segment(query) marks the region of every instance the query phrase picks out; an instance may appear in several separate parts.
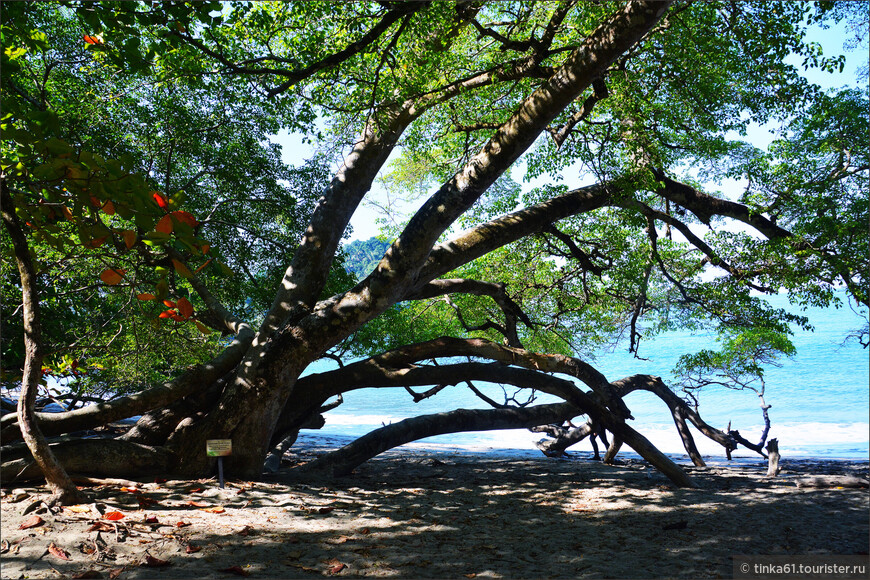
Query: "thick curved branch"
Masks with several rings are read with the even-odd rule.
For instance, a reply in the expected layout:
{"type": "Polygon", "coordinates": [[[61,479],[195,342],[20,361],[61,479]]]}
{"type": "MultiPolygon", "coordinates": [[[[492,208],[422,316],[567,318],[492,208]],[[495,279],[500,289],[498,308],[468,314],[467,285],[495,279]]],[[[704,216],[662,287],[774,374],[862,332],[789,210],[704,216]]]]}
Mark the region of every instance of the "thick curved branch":
{"type": "Polygon", "coordinates": [[[448,412],[414,417],[375,430],[341,448],[305,465],[303,470],[326,472],[334,476],[348,475],[359,465],[381,453],[400,445],[435,435],[460,432],[526,428],[546,423],[568,420],[578,414],[575,406],[566,403],[521,408],[481,409],[460,409],[448,412]]]}

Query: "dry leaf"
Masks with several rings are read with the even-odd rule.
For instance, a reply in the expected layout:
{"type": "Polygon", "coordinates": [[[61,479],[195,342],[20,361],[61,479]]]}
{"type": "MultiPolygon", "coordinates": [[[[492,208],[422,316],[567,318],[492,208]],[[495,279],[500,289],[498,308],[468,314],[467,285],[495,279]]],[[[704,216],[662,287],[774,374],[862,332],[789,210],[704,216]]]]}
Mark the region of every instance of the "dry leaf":
{"type": "Polygon", "coordinates": [[[237,565],[228,568],[219,570],[219,571],[233,574],[241,576],[249,576],[251,573],[241,568],[241,567],[237,565]]]}
{"type": "Polygon", "coordinates": [[[114,526],[106,522],[96,521],[92,525],[86,532],[97,531],[105,531],[107,532],[114,531],[114,526]]]}
{"type": "Polygon", "coordinates": [[[71,506],[64,506],[64,509],[77,513],[85,513],[90,511],[90,507],[86,505],[75,505],[71,506]]]}
{"type": "Polygon", "coordinates": [[[71,578],[75,580],[92,579],[96,579],[103,578],[99,571],[93,570],[88,570],[72,575],[71,578]]]}
{"type": "Polygon", "coordinates": [[[338,563],[329,569],[329,573],[330,575],[334,575],[339,573],[346,568],[347,568],[347,565],[342,563],[338,563]]]}
{"type": "Polygon", "coordinates": [[[204,508],[209,506],[209,504],[204,502],[200,502],[192,501],[193,500],[186,502],[186,505],[199,508],[204,508]]]}
{"type": "Polygon", "coordinates": [[[202,509],[201,511],[220,514],[225,512],[225,508],[218,506],[215,507],[207,508],[202,509]]]}
{"type": "Polygon", "coordinates": [[[170,566],[171,562],[154,557],[146,553],[145,557],[145,561],[141,566],[150,567],[163,567],[170,566]]]}
{"type": "Polygon", "coordinates": [[[18,529],[20,530],[24,530],[36,527],[41,525],[45,522],[41,517],[37,515],[33,515],[21,524],[18,529]]]}
{"type": "Polygon", "coordinates": [[[81,553],[88,555],[95,553],[97,551],[96,547],[92,544],[86,543],[81,543],[79,548],[81,553]]]}
{"type": "Polygon", "coordinates": [[[56,557],[63,560],[70,560],[69,554],[61,548],[57,547],[53,542],[49,544],[48,549],[49,552],[56,557]]]}
{"type": "Polygon", "coordinates": [[[369,528],[367,527],[365,528],[364,528],[358,533],[365,535],[367,535],[371,533],[369,528]]]}
{"type": "Polygon", "coordinates": [[[205,490],[204,489],[200,487],[201,488],[194,488],[190,490],[189,489],[189,493],[200,493],[205,490]]]}
{"type": "Polygon", "coordinates": [[[188,544],[185,549],[186,553],[190,554],[198,552],[202,550],[202,547],[191,544],[188,544]]]}
{"type": "Polygon", "coordinates": [[[176,526],[180,528],[185,527],[192,525],[191,523],[182,521],[178,521],[180,522],[177,522],[176,526]]]}
{"type": "Polygon", "coordinates": [[[144,519],[144,523],[149,524],[155,524],[159,523],[157,517],[155,516],[149,516],[151,517],[147,517],[144,519]]]}
{"type": "Polygon", "coordinates": [[[107,512],[103,517],[103,518],[108,520],[115,521],[123,519],[125,516],[124,514],[118,511],[107,512]]]}

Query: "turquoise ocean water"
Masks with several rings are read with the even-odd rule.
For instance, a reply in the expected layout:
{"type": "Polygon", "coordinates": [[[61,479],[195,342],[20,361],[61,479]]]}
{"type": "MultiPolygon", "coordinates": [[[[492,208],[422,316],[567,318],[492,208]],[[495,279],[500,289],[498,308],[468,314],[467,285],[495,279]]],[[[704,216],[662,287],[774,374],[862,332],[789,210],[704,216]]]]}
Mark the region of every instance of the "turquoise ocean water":
{"type": "MultiPolygon", "coordinates": [[[[837,309],[810,308],[803,312],[816,329],[811,333],[796,329],[792,339],[797,349],[796,356],[781,361],[781,366],[766,368],[766,402],[772,406],[769,412],[772,424],[769,437],[777,437],[783,457],[803,457],[868,459],[870,444],[870,396],[870,364],[867,351],[854,340],[843,342],[849,332],[862,326],[862,317],[847,306],[837,309]]],[[[422,414],[442,412],[458,408],[489,408],[464,386],[446,388],[434,397],[415,404],[404,389],[365,389],[347,393],[341,406],[326,414],[326,425],[320,430],[309,434],[357,437],[386,424],[422,414]]],[[[680,354],[714,346],[712,338],[675,331],[642,345],[641,355],[649,360],[638,360],[625,351],[599,353],[594,364],[611,380],[639,373],[659,375],[668,383],[672,382],[670,371],[680,354]]],[[[709,388],[701,394],[700,414],[712,426],[724,429],[730,421],[750,441],[757,442],[764,423],[755,392],[709,388]]],[[[668,410],[657,397],[644,392],[630,394],[625,400],[636,419],[631,423],[663,451],[679,456],[684,452],[668,410]]],[[[433,447],[463,447],[478,450],[534,449],[534,444],[542,435],[523,430],[450,434],[429,438],[420,443],[433,447]]],[[[724,455],[722,448],[696,431],[695,439],[702,454],[715,458],[724,455]]],[[[497,400],[501,400],[502,389],[495,385],[476,385],[497,400]]],[[[332,363],[321,362],[311,366],[308,372],[319,372],[332,367],[332,363]]],[[[774,296],[770,300],[774,306],[788,306],[786,296],[774,296]]],[[[592,448],[585,440],[569,450],[582,453],[592,448]]],[[[541,394],[536,403],[555,402],[555,398],[541,394]]],[[[741,448],[735,456],[759,456],[741,448]]]]}

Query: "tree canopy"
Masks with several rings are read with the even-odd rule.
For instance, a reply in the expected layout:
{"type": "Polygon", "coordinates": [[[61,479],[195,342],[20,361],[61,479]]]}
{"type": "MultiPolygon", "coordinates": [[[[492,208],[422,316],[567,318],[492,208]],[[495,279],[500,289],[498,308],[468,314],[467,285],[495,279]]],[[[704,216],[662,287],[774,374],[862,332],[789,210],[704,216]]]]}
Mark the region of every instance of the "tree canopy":
{"type": "MultiPolygon", "coordinates": [[[[63,383],[68,403],[99,402],[54,415],[37,414],[38,425],[49,437],[90,428],[142,413],[136,428],[118,439],[98,439],[67,454],[64,442],[52,446],[67,469],[134,473],[151,468],[198,475],[210,466],[200,451],[208,438],[232,438],[240,451],[229,460],[239,475],[258,476],[268,451],[316,420],[340,393],[363,387],[443,387],[485,380],[553,393],[566,401],[558,407],[497,408],[437,429],[530,427],[583,415],[613,434],[613,453],[625,442],[681,485],[690,480],[626,421],[632,417],[621,396],[645,387],[729,450],[736,444],[654,377],[604,377],[584,357],[602,344],[623,344],[634,352],[663,330],[686,328],[719,332],[724,348],[683,358],[681,369],[690,383],[716,372],[736,383],[760,374],[758,363],[791,352],[789,324],[809,325],[799,313],[769,307],[758,295],[786,289],[793,304],[837,305],[839,287],[853,304],[868,306],[868,109],[866,84],[827,91],[808,81],[801,69],[843,70],[844,56],[825,54],[805,37],[810,26],[867,20],[858,8],[839,2],[630,2],[108,2],[4,3],[2,18],[2,182],[4,207],[2,380],[5,387],[37,387],[30,362],[63,383]],[[419,200],[420,207],[406,222],[386,229],[384,242],[348,245],[356,269],[345,269],[342,245],[352,214],[369,199],[377,179],[394,199],[419,200]],[[302,134],[318,154],[286,165],[273,136],[283,131],[302,134]],[[522,161],[529,177],[550,177],[550,183],[525,193],[510,173],[522,161]],[[299,378],[312,362],[329,355],[347,363],[337,371],[299,378]],[[746,135],[760,125],[775,132],[769,147],[755,146],[746,135]],[[34,307],[27,307],[26,257],[32,257],[34,307]],[[567,171],[580,173],[586,185],[572,190],[560,178],[567,171]],[[41,319],[38,359],[26,327],[41,319]],[[108,449],[126,453],[122,467],[107,466],[108,449]]],[[[2,419],[4,444],[22,435],[14,416],[2,419]]],[[[3,468],[20,470],[23,461],[13,455],[3,468]]]]}

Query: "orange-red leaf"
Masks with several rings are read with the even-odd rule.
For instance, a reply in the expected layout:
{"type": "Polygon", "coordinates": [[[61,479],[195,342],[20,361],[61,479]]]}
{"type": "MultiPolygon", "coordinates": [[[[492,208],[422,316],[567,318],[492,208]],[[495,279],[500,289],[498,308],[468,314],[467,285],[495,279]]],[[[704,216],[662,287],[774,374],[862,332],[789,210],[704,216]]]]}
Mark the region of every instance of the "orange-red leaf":
{"type": "Polygon", "coordinates": [[[107,214],[108,215],[115,215],[116,211],[113,203],[111,200],[107,200],[103,205],[102,208],[103,212],[107,214]]]}
{"type": "Polygon", "coordinates": [[[53,542],[49,544],[48,549],[49,552],[56,557],[63,560],[70,560],[69,554],[65,551],[57,546],[53,542]]]}
{"type": "Polygon", "coordinates": [[[163,300],[163,304],[169,308],[174,308],[176,307],[176,303],[168,300],[163,300]]]}
{"type": "Polygon", "coordinates": [[[96,45],[102,44],[103,42],[101,38],[95,35],[84,35],[83,39],[87,44],[96,45]]]}
{"type": "Polygon", "coordinates": [[[29,518],[20,524],[18,530],[24,530],[40,526],[45,522],[39,515],[34,515],[29,518]]]}
{"type": "Polygon", "coordinates": [[[156,298],[155,295],[148,293],[141,293],[137,295],[137,299],[144,301],[153,300],[156,298]]]}
{"type": "Polygon", "coordinates": [[[188,505],[193,507],[202,508],[208,507],[209,503],[197,502],[192,500],[187,502],[187,506],[188,505]]]}
{"type": "Polygon", "coordinates": [[[166,310],[166,311],[160,313],[159,318],[170,318],[173,316],[174,312],[170,310],[166,310]]]}
{"type": "Polygon", "coordinates": [[[329,571],[329,575],[333,575],[337,574],[343,570],[347,567],[347,565],[343,563],[338,563],[330,568],[329,571]]]}
{"type": "Polygon", "coordinates": [[[121,282],[126,272],[126,269],[105,269],[100,275],[101,280],[108,285],[116,285],[121,282]]]}
{"type": "Polygon", "coordinates": [[[93,523],[87,531],[87,532],[96,531],[104,531],[108,532],[114,530],[114,526],[106,522],[98,521],[93,523]]]}
{"type": "Polygon", "coordinates": [[[193,228],[197,226],[198,222],[193,215],[185,211],[181,210],[176,210],[178,211],[173,211],[171,215],[175,217],[178,221],[186,224],[193,228]]]}
{"type": "Polygon", "coordinates": [[[124,514],[118,511],[112,511],[104,514],[103,518],[108,520],[115,521],[123,519],[125,517],[124,514]]]}
{"type": "Polygon", "coordinates": [[[98,238],[94,238],[86,242],[82,242],[84,246],[90,248],[97,248],[103,245],[107,241],[107,236],[103,236],[98,238]]]}
{"type": "Polygon", "coordinates": [[[177,273],[186,278],[190,278],[193,277],[193,273],[181,262],[175,259],[172,259],[173,265],[177,273]]]}
{"type": "Polygon", "coordinates": [[[134,487],[121,487],[119,491],[137,494],[143,493],[138,488],[134,487]]]}
{"type": "Polygon", "coordinates": [[[170,234],[173,230],[173,224],[170,215],[165,215],[159,220],[155,226],[155,231],[166,234],[170,234]]]}
{"type": "Polygon", "coordinates": [[[176,523],[176,526],[180,528],[185,527],[192,525],[191,523],[182,521],[180,521],[176,523]]]}
{"type": "Polygon", "coordinates": [[[157,517],[155,516],[149,516],[151,517],[146,517],[144,521],[147,524],[155,524],[159,523],[157,517]]]}
{"type": "Polygon", "coordinates": [[[159,192],[153,190],[152,196],[157,205],[161,208],[164,209],[168,207],[168,204],[164,196],[159,192]]]}
{"type": "Polygon", "coordinates": [[[192,303],[186,298],[183,297],[178,299],[177,305],[180,315],[186,319],[189,319],[193,315],[194,309],[192,303]]]}
{"type": "Polygon", "coordinates": [[[225,508],[218,506],[215,507],[207,508],[202,509],[202,511],[219,514],[225,512],[225,508]]]}
{"type": "Polygon", "coordinates": [[[70,209],[65,206],[61,208],[61,211],[64,216],[66,220],[73,221],[74,217],[70,209]]]}
{"type": "Polygon", "coordinates": [[[127,249],[129,249],[136,243],[137,235],[135,231],[131,230],[123,230],[122,235],[127,249]]]}
{"type": "Polygon", "coordinates": [[[201,265],[196,269],[194,273],[197,274],[212,262],[213,259],[208,259],[205,263],[201,265]]]}

